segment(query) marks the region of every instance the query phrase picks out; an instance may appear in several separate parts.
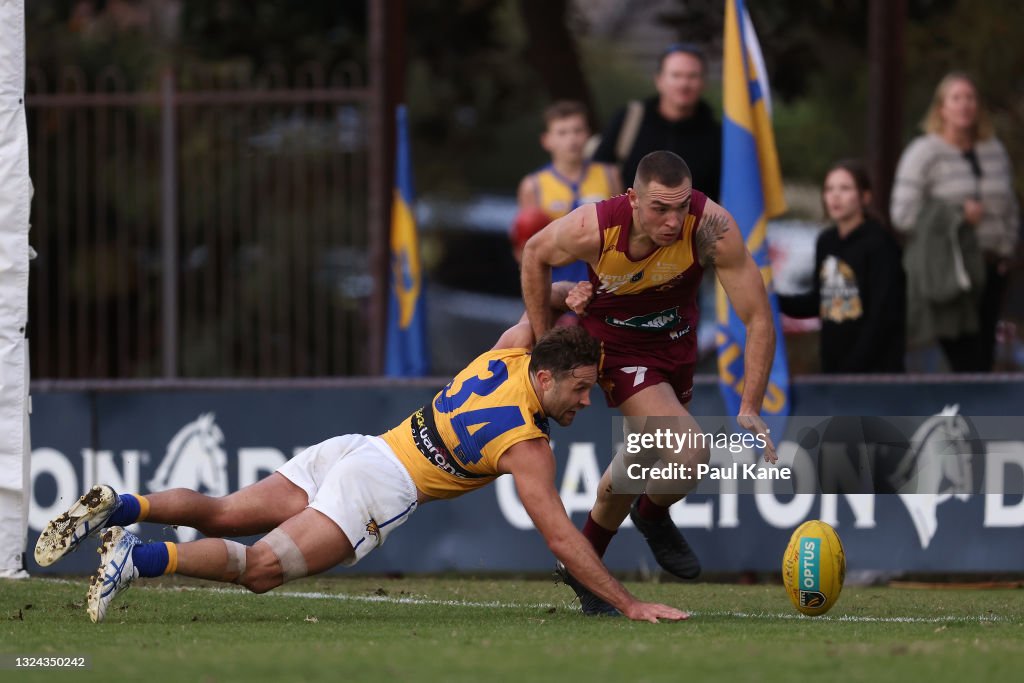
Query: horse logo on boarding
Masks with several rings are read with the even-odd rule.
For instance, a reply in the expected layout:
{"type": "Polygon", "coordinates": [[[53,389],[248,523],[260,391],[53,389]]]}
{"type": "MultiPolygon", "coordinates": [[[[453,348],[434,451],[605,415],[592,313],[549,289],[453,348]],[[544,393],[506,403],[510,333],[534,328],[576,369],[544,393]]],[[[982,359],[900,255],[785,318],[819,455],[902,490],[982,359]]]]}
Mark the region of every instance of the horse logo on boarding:
{"type": "Polygon", "coordinates": [[[910,447],[890,478],[890,483],[895,487],[915,526],[922,549],[927,549],[938,530],[937,507],[954,497],[961,501],[969,500],[974,487],[972,465],[974,430],[968,419],[959,414],[959,405],[952,405],[928,419],[919,427],[911,438],[910,447]]]}
{"type": "MultiPolygon", "coordinates": [[[[221,445],[224,439],[223,433],[216,423],[214,413],[205,413],[179,430],[170,441],[165,455],[154,475],[147,483],[148,490],[153,492],[176,488],[186,488],[217,497],[226,496],[229,492],[227,473],[227,456],[221,445]]],[[[177,527],[176,532],[180,542],[194,540],[198,532],[190,527],[177,527]]]]}

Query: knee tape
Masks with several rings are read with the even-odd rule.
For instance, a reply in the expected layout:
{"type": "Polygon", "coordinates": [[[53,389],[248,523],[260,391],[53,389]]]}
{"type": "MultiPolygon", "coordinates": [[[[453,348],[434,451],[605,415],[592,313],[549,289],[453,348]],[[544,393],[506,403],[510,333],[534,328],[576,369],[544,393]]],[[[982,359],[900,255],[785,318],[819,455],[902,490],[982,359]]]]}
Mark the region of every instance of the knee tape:
{"type": "Polygon", "coordinates": [[[280,529],[275,529],[260,540],[267,544],[277,557],[282,569],[284,582],[308,576],[308,568],[304,557],[301,551],[290,536],[280,529]]]}
{"type": "Polygon", "coordinates": [[[222,539],[226,547],[227,553],[227,573],[237,575],[236,582],[244,575],[246,568],[246,557],[247,547],[240,543],[233,541],[222,539]]]}

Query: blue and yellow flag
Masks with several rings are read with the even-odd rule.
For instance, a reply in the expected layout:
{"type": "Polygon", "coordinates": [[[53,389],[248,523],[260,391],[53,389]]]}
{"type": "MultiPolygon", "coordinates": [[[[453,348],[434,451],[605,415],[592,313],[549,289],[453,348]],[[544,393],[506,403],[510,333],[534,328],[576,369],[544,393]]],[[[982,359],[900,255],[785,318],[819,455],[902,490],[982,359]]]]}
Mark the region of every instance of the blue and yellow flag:
{"type": "Polygon", "coordinates": [[[425,314],[425,298],[417,232],[412,209],[413,201],[413,188],[406,107],[400,104],[396,111],[396,159],[390,240],[391,256],[391,267],[385,372],[389,376],[426,376],[429,371],[429,356],[427,342],[425,314]]]}
{"type": "MultiPolygon", "coordinates": [[[[788,384],[789,380],[784,343],[779,322],[778,302],[774,293],[766,239],[767,219],[780,214],[786,210],[779,165],[770,118],[770,97],[765,68],[753,26],[742,0],[726,0],[723,66],[723,156],[721,188],[721,203],[734,217],[744,237],[748,249],[760,269],[769,294],[777,336],[775,356],[762,410],[764,416],[789,414],[788,384]]],[[[719,283],[716,294],[718,364],[721,388],[727,409],[734,415],[738,410],[743,389],[745,329],[719,283]]]]}

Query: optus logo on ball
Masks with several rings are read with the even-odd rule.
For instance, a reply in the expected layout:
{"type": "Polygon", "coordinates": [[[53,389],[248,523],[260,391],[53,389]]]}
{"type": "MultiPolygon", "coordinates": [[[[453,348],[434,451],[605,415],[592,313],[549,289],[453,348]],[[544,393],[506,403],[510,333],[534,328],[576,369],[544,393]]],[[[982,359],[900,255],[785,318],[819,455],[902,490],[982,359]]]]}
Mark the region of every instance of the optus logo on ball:
{"type": "Polygon", "coordinates": [[[807,538],[805,537],[801,539],[801,586],[803,590],[818,590],[819,580],[819,558],[820,554],[819,549],[820,540],[815,538],[807,538]]]}
{"type": "Polygon", "coordinates": [[[800,601],[801,605],[812,608],[822,606],[825,601],[825,596],[820,590],[820,539],[816,538],[802,537],[800,541],[800,601]]]}

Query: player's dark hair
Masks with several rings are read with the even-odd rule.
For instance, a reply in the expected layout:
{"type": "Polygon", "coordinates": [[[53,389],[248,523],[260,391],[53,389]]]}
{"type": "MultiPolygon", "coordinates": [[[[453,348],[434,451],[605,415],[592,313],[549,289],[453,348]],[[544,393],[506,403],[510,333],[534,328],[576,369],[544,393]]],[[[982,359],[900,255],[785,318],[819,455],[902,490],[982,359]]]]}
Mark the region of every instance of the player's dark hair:
{"type": "Polygon", "coordinates": [[[529,369],[532,374],[542,370],[548,370],[557,377],[564,375],[579,367],[600,364],[602,351],[600,342],[591,336],[580,326],[566,326],[552,328],[536,343],[531,354],[529,369]]]}
{"type": "Polygon", "coordinates": [[[645,186],[652,181],[657,182],[666,187],[679,187],[685,180],[692,179],[692,174],[686,162],[679,156],[671,151],[659,150],[645,155],[639,162],[633,184],[634,189],[645,186]]]}

